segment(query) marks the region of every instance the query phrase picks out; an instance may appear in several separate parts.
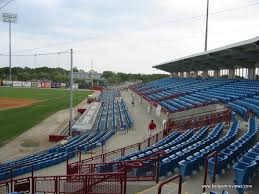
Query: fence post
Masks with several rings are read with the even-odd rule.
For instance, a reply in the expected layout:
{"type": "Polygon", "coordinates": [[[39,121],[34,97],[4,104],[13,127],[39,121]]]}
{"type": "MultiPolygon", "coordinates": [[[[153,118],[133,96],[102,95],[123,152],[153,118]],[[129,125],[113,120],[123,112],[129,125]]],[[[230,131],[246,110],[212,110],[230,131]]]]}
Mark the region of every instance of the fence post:
{"type": "Polygon", "coordinates": [[[127,191],[127,174],[128,168],[127,170],[127,165],[125,165],[124,168],[124,194],[128,193],[127,192],[126,189],[127,191]]]}
{"type": "Polygon", "coordinates": [[[82,153],[80,149],[79,150],[79,161],[83,160],[82,159],[82,153]]]}
{"type": "Polygon", "coordinates": [[[33,194],[35,193],[35,181],[34,177],[31,178],[32,184],[32,189],[31,187],[32,191],[31,189],[32,193],[33,194]]]}
{"type": "Polygon", "coordinates": [[[141,143],[138,143],[138,150],[141,150],[141,143]]]}
{"type": "Polygon", "coordinates": [[[150,145],[150,136],[148,139],[148,148],[150,145]]]}
{"type": "Polygon", "coordinates": [[[160,153],[158,153],[158,158],[157,156],[158,161],[156,163],[156,182],[158,185],[159,180],[160,168],[160,153]]]}
{"type": "Polygon", "coordinates": [[[125,152],[125,148],[124,146],[121,150],[121,157],[124,156],[125,152]]]}
{"type": "Polygon", "coordinates": [[[218,153],[219,152],[215,151],[213,152],[209,155],[207,157],[205,161],[205,171],[203,185],[203,193],[205,193],[206,189],[205,185],[207,184],[207,180],[208,168],[208,160],[212,157],[214,157],[212,156],[216,157],[214,167],[214,171],[213,180],[212,182],[214,183],[216,179],[217,167],[217,161],[218,153]]]}
{"type": "Polygon", "coordinates": [[[10,176],[11,184],[11,192],[13,192],[13,167],[11,170],[11,178],[10,176]]]}
{"type": "Polygon", "coordinates": [[[35,193],[34,188],[35,188],[34,181],[34,174],[33,170],[34,172],[33,163],[31,166],[32,173],[31,174],[31,182],[32,180],[31,185],[32,185],[31,188],[32,194],[34,194],[35,193]]]}
{"type": "Polygon", "coordinates": [[[102,154],[102,161],[104,164],[105,160],[105,154],[102,154]]]}
{"type": "Polygon", "coordinates": [[[67,176],[69,173],[69,162],[68,159],[69,161],[68,157],[69,158],[67,153],[67,165],[66,163],[67,169],[67,176]]]}

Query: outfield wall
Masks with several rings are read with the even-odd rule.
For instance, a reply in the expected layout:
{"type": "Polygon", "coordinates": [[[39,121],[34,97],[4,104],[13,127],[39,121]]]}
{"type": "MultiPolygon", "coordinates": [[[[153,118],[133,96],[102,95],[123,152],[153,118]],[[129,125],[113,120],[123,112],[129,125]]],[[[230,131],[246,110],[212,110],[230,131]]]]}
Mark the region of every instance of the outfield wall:
{"type": "MultiPolygon", "coordinates": [[[[35,88],[66,88],[68,87],[66,83],[52,82],[34,82],[22,81],[18,81],[0,80],[0,86],[18,87],[35,88]]],[[[78,84],[73,84],[73,88],[76,89],[78,89],[78,84]]]]}

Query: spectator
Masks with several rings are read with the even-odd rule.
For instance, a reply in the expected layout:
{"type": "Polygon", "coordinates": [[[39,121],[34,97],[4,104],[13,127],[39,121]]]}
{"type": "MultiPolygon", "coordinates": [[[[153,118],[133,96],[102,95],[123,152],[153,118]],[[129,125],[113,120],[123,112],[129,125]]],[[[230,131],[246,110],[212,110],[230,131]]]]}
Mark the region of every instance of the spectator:
{"type": "Polygon", "coordinates": [[[151,137],[156,129],[156,125],[152,119],[148,127],[149,133],[151,137]]]}

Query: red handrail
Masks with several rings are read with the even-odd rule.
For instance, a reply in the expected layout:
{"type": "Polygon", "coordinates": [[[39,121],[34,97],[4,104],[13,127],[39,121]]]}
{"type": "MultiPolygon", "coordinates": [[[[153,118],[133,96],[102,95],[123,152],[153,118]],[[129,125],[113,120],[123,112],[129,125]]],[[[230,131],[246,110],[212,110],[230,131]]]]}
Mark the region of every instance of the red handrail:
{"type": "Polygon", "coordinates": [[[214,173],[212,182],[214,183],[216,180],[217,166],[218,166],[217,162],[218,164],[218,151],[215,151],[213,152],[207,156],[206,160],[205,161],[205,171],[203,185],[203,194],[206,190],[207,179],[208,169],[208,160],[213,157],[215,157],[214,169],[214,173]]]}
{"type": "Polygon", "coordinates": [[[178,178],[179,178],[178,189],[178,194],[181,194],[182,186],[182,176],[179,174],[176,175],[168,179],[161,183],[160,184],[158,188],[158,194],[161,194],[162,188],[164,185],[178,178]]]}

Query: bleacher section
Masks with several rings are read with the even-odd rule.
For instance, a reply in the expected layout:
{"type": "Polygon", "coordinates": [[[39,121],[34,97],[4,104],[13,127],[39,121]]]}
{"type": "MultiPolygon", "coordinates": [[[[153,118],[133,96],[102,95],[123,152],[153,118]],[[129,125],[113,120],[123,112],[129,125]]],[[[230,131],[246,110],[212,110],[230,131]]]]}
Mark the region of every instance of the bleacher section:
{"type": "Polygon", "coordinates": [[[240,114],[243,118],[247,119],[248,114],[247,116],[248,111],[252,112],[256,115],[259,116],[259,96],[255,96],[248,98],[244,98],[240,100],[237,100],[227,104],[227,106],[240,114]]]}
{"type": "MultiPolygon", "coordinates": [[[[228,169],[228,168],[232,167],[233,163],[239,159],[243,154],[249,150],[253,144],[256,136],[257,130],[256,119],[252,117],[249,121],[249,130],[241,137],[226,147],[222,150],[220,152],[218,156],[217,171],[218,175],[221,175],[225,173],[228,169]]],[[[209,170],[208,168],[209,175],[212,179],[214,172],[214,166],[215,158],[211,158],[209,161],[209,170]]]]}
{"type": "Polygon", "coordinates": [[[135,92],[142,96],[147,100],[153,102],[160,105],[168,111],[172,113],[202,106],[219,102],[225,104],[234,111],[238,112],[242,117],[247,118],[248,111],[254,112],[255,114],[259,115],[259,104],[258,106],[259,97],[255,95],[259,94],[259,82],[254,80],[240,80],[218,79],[210,79],[206,80],[187,78],[180,78],[182,79],[174,78],[166,78],[136,86],[132,88],[135,92]]]}
{"type": "MultiPolygon", "coordinates": [[[[191,176],[193,172],[197,172],[201,169],[200,168],[204,166],[204,162],[207,156],[211,153],[215,151],[219,151],[223,149],[235,140],[236,137],[239,129],[239,124],[236,120],[231,126],[227,134],[223,137],[219,139],[217,138],[219,138],[218,134],[215,135],[213,140],[208,138],[207,140],[202,142],[201,145],[202,143],[201,149],[193,154],[191,154],[185,159],[179,162],[180,170],[182,177],[191,176]]],[[[216,127],[220,127],[221,131],[222,130],[224,125],[220,124],[216,127]]]]}
{"type": "Polygon", "coordinates": [[[71,138],[64,145],[60,144],[42,152],[11,161],[0,164],[0,181],[8,178],[13,177],[27,173],[31,172],[33,170],[37,170],[41,169],[58,164],[67,160],[74,157],[79,151],[86,152],[104,144],[117,130],[122,128],[125,129],[132,127],[133,121],[129,113],[126,105],[124,101],[120,96],[119,90],[110,92],[102,93],[97,100],[101,101],[102,105],[101,109],[97,123],[96,132],[91,134],[86,134],[75,136],[71,138]]]}

